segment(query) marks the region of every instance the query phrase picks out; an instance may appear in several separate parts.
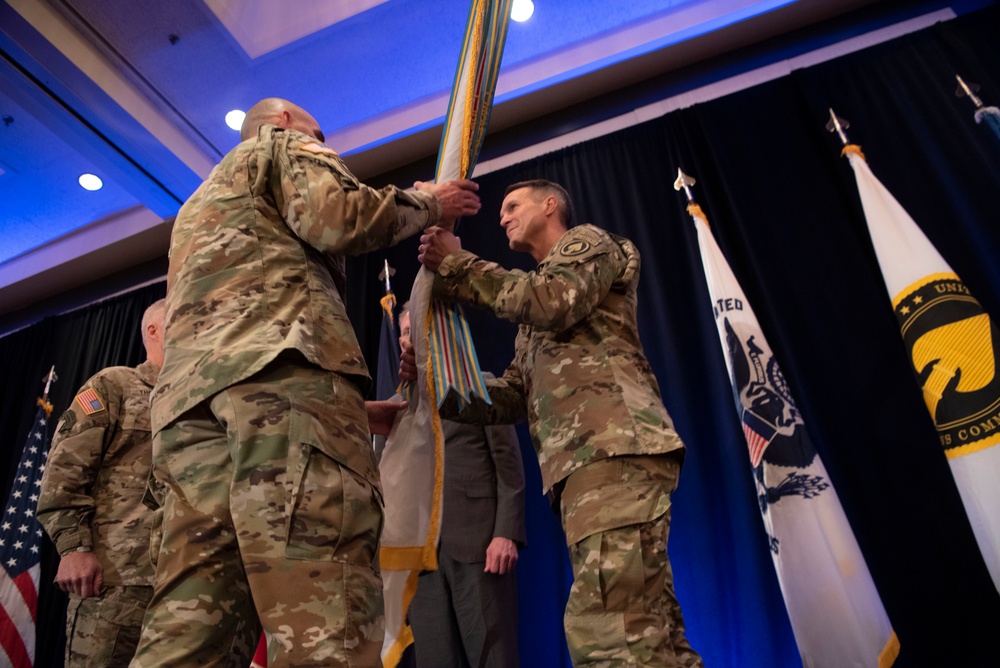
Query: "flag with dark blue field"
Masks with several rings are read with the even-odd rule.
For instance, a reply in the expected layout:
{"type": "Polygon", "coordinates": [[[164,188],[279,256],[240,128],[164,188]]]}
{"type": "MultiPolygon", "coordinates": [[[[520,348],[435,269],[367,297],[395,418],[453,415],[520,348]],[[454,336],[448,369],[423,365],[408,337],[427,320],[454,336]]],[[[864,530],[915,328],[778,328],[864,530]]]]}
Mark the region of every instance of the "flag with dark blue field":
{"type": "Polygon", "coordinates": [[[399,385],[398,372],[401,351],[399,345],[395,310],[396,300],[394,294],[390,291],[381,299],[382,315],[376,381],[376,399],[381,400],[388,399],[395,395],[399,385]]]}

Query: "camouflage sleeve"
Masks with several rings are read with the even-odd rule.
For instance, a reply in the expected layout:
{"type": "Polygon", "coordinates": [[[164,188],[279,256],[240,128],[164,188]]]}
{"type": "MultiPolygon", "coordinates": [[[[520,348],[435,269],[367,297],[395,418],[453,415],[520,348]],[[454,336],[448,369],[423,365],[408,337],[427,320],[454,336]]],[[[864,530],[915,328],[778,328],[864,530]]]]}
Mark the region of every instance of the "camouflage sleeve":
{"type": "Polygon", "coordinates": [[[106,440],[110,438],[121,407],[120,391],[116,391],[113,385],[98,375],[88,381],[80,390],[71,405],[61,417],[54,435],[42,480],[36,516],[54,543],[60,556],[81,546],[92,547],[91,522],[96,506],[91,490],[100,470],[106,440]]]}
{"type": "Polygon", "coordinates": [[[440,265],[435,283],[435,295],[491,308],[498,317],[546,331],[564,331],[586,318],[605,297],[624,266],[624,256],[612,240],[608,239],[603,243],[589,245],[584,253],[577,253],[567,244],[546,259],[535,271],[507,270],[497,264],[485,261],[468,251],[460,250],[448,255],[440,265]]]}
{"type": "Polygon", "coordinates": [[[374,189],[358,181],[334,151],[298,133],[286,132],[272,144],[279,183],[275,189],[276,203],[288,225],[299,238],[319,250],[327,253],[356,255],[390,246],[440,220],[440,202],[431,194],[423,191],[403,190],[391,185],[380,189],[374,189]]]}

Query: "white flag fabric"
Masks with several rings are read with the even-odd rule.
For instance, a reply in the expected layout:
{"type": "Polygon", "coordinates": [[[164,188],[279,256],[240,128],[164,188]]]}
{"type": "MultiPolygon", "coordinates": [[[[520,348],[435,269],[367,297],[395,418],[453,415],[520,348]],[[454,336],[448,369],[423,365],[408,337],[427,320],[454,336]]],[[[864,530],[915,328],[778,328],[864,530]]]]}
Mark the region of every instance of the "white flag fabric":
{"type": "MultiPolygon", "coordinates": [[[[413,637],[405,618],[416,589],[420,570],[436,570],[444,470],[444,444],[438,407],[451,390],[463,401],[473,394],[489,401],[468,328],[460,309],[432,302],[433,274],[422,266],[410,292],[411,337],[416,355],[418,381],[406,391],[411,407],[394,424],[379,463],[385,497],[386,518],[380,553],[385,604],[386,633],[381,657],[386,668],[395,668],[413,637]]],[[[443,132],[436,174],[436,182],[470,177],[473,170],[489,119],[505,40],[512,0],[472,0],[467,25],[443,132]]]]}
{"type": "MultiPolygon", "coordinates": [[[[380,470],[386,511],[380,554],[384,593],[386,630],[381,659],[385,667],[392,668],[397,665],[405,649],[413,640],[412,632],[406,621],[406,614],[415,593],[420,570],[436,570],[443,483],[444,452],[440,420],[426,382],[418,382],[408,395],[409,409],[399,415],[388,438],[380,460],[380,470]]],[[[429,284],[421,290],[420,281],[433,281],[433,275],[422,269],[410,293],[411,330],[419,369],[427,363],[427,324],[417,325],[418,314],[428,313],[430,296],[429,284]]]]}
{"type": "Polygon", "coordinates": [[[995,586],[1000,590],[1000,446],[1000,377],[997,372],[997,358],[1000,353],[1000,333],[992,320],[902,206],[873,174],[858,146],[849,144],[844,150],[854,171],[869,231],[905,345],[977,541],[995,586]]]}
{"type": "Polygon", "coordinates": [[[803,665],[807,668],[890,667],[898,656],[899,644],[835,490],[805,428],[789,388],[742,289],[716,243],[702,210],[694,203],[688,208],[697,229],[701,257],[720,339],[733,387],[735,405],[747,443],[760,507],[777,575],[803,665]]]}

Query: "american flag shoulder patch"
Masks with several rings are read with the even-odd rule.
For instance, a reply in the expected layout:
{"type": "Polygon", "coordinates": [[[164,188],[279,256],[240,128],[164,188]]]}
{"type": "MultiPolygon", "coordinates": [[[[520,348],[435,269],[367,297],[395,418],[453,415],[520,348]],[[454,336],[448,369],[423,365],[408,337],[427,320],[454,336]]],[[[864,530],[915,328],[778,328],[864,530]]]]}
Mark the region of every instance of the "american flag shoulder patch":
{"type": "Polygon", "coordinates": [[[75,399],[86,415],[91,415],[106,410],[106,407],[100,398],[92,388],[88,389],[78,394],[75,399]]]}

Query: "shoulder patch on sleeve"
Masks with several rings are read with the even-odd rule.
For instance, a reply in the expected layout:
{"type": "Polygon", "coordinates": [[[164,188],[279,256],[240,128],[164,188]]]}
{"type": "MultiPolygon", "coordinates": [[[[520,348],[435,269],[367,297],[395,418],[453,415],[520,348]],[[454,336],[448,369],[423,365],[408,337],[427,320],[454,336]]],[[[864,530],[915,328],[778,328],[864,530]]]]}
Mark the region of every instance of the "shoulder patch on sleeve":
{"type": "Polygon", "coordinates": [[[315,153],[322,153],[337,156],[337,153],[332,149],[316,142],[311,142],[301,146],[302,150],[303,150],[315,153]]]}
{"type": "Polygon", "coordinates": [[[101,399],[92,388],[88,389],[78,394],[75,399],[76,403],[79,405],[86,415],[92,415],[106,410],[106,406],[101,399]]]}
{"type": "Polygon", "coordinates": [[[581,226],[572,229],[568,237],[559,248],[558,253],[561,257],[575,258],[589,254],[599,254],[608,250],[608,236],[588,226],[581,226]]]}
{"type": "Polygon", "coordinates": [[[581,239],[577,239],[565,243],[559,250],[560,255],[567,257],[572,257],[584,254],[585,253],[590,250],[591,246],[590,242],[581,239]]]}

